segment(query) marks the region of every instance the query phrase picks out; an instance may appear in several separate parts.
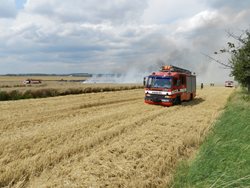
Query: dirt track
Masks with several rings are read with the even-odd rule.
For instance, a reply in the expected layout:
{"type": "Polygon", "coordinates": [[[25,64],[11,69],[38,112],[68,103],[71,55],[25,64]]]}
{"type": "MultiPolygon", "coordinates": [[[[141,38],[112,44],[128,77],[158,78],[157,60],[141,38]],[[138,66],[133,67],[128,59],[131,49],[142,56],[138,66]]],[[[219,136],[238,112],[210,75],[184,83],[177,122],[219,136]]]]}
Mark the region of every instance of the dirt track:
{"type": "Polygon", "coordinates": [[[33,99],[0,103],[0,187],[11,185],[18,187],[106,187],[157,187],[166,185],[171,178],[172,173],[179,159],[185,156],[190,156],[197,147],[217,116],[222,111],[228,97],[234,89],[219,87],[213,87],[202,90],[198,90],[196,100],[181,105],[168,108],[143,103],[144,90],[137,90],[69,96],[34,100],[33,99]]]}

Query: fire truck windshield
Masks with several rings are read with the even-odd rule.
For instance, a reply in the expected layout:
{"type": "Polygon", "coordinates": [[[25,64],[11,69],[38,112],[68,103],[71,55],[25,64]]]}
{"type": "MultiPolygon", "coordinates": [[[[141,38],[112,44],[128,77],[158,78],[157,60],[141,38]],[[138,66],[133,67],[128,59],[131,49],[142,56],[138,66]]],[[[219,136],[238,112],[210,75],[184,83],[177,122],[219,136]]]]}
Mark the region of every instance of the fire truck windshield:
{"type": "Polygon", "coordinates": [[[150,87],[155,88],[171,88],[171,78],[169,77],[154,77],[150,76],[149,78],[148,76],[147,87],[152,88],[150,87]]]}

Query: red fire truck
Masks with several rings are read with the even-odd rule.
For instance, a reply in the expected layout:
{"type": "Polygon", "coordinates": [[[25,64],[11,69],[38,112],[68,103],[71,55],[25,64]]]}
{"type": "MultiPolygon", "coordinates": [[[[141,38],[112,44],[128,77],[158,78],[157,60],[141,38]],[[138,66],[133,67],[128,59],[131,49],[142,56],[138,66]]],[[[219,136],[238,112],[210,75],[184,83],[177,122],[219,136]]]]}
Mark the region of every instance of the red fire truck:
{"type": "Polygon", "coordinates": [[[165,106],[170,106],[179,104],[183,101],[188,101],[193,99],[196,95],[196,77],[191,71],[171,65],[169,66],[162,66],[162,69],[158,72],[154,72],[150,75],[144,78],[145,94],[145,103],[152,104],[157,104],[165,106]]]}

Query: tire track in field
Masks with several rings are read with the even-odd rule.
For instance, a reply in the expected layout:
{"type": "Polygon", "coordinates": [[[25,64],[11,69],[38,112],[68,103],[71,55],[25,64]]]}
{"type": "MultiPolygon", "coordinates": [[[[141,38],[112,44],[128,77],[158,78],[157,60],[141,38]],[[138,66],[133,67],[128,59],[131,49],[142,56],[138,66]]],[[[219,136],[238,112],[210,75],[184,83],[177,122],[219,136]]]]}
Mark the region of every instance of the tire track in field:
{"type": "MultiPolygon", "coordinates": [[[[88,187],[100,187],[104,185],[108,187],[157,187],[165,186],[171,177],[171,173],[178,160],[184,156],[188,156],[199,144],[207,129],[218,115],[218,110],[222,110],[224,104],[229,93],[227,90],[218,90],[217,92],[205,90],[193,102],[189,103],[184,103],[183,106],[177,106],[169,108],[165,108],[165,113],[159,114],[144,122],[142,121],[140,126],[135,126],[135,128],[129,131],[126,131],[121,134],[94,146],[93,148],[89,149],[87,153],[79,153],[71,157],[70,160],[63,160],[51,169],[47,169],[41,174],[39,178],[34,177],[30,183],[29,188],[35,185],[42,186],[41,182],[45,180],[47,186],[59,187],[66,184],[61,182],[66,182],[70,185],[77,187],[81,186],[88,187]],[[65,172],[64,176],[58,172],[65,172]]],[[[146,115],[144,113],[141,118],[146,115]]]]}
{"type": "MultiPolygon", "coordinates": [[[[63,148],[58,147],[58,149],[53,151],[53,153],[48,154],[44,153],[46,156],[42,158],[38,158],[35,156],[28,158],[24,159],[28,165],[32,164],[33,168],[31,169],[25,165],[20,167],[19,169],[22,174],[25,170],[26,178],[34,174],[39,175],[44,169],[54,167],[52,166],[59,164],[63,160],[67,160],[73,156],[93,148],[102,143],[106,141],[107,142],[111,141],[114,138],[128,131],[132,131],[135,127],[140,126],[144,122],[150,120],[159,115],[165,113],[165,109],[161,109],[160,111],[153,112],[148,116],[144,118],[138,117],[130,123],[128,124],[122,124],[118,126],[114,127],[114,126],[107,130],[99,132],[93,136],[83,140],[78,141],[83,144],[75,144],[75,141],[72,145],[67,143],[70,147],[66,148],[62,147],[63,148]]],[[[13,161],[12,163],[8,164],[8,166],[5,170],[6,172],[4,176],[8,177],[14,173],[13,170],[15,169],[15,178],[13,179],[17,180],[21,178],[21,173],[17,173],[20,172],[14,168],[19,166],[18,162],[13,161]]],[[[7,180],[1,180],[0,178],[0,182],[4,182],[7,180]]]]}
{"type": "Polygon", "coordinates": [[[91,101],[104,99],[108,99],[119,100],[119,98],[133,98],[134,96],[138,96],[144,93],[142,89],[135,89],[137,90],[133,90],[117,91],[113,92],[91,93],[87,94],[71,95],[45,98],[33,99],[29,99],[14,101],[1,101],[1,111],[5,113],[9,113],[9,110],[11,107],[12,111],[19,112],[20,112],[24,110],[28,112],[29,113],[37,113],[42,112],[46,109],[40,107],[44,105],[46,105],[47,110],[51,110],[51,112],[54,112],[54,110],[61,110],[65,108],[66,107],[72,106],[72,107],[77,104],[83,103],[86,101],[91,101]]]}
{"type": "MultiPolygon", "coordinates": [[[[90,145],[87,146],[87,150],[85,150],[85,152],[80,151],[71,156],[71,158],[77,158],[71,160],[71,163],[79,160],[79,157],[77,157],[76,156],[80,155],[82,157],[81,155],[85,155],[83,156],[87,158],[89,157],[96,152],[96,150],[102,150],[105,145],[105,147],[107,146],[111,143],[113,143],[113,140],[118,139],[123,135],[128,135],[132,134],[133,135],[134,130],[139,128],[143,126],[145,123],[149,122],[149,124],[152,123],[155,118],[160,118],[166,115],[166,109],[166,108],[158,107],[157,110],[152,112],[145,117],[144,114],[139,114],[135,117],[133,121],[126,124],[126,122],[121,122],[121,126],[117,127],[114,127],[114,129],[108,131],[103,133],[104,132],[96,133],[99,135],[93,139],[89,138],[90,142],[88,141],[86,142],[90,145]]],[[[167,114],[171,116],[175,113],[175,110],[179,110],[180,108],[179,106],[175,106],[170,109],[168,109],[167,114]]],[[[65,159],[67,160],[63,160],[56,164],[54,168],[61,165],[62,162],[64,167],[65,163],[70,159],[65,159]]],[[[52,186],[54,185],[50,185],[48,186],[52,186]]]]}
{"type": "Polygon", "coordinates": [[[33,126],[34,122],[39,121],[37,122],[42,122],[50,120],[51,121],[55,121],[53,120],[58,119],[70,116],[76,113],[77,110],[86,109],[94,107],[101,107],[105,108],[105,106],[114,105],[114,107],[120,105],[126,104],[126,103],[138,100],[141,100],[141,97],[133,97],[135,98],[126,99],[122,99],[111,101],[96,102],[92,103],[91,102],[74,106],[69,108],[69,107],[62,109],[56,111],[52,113],[50,112],[38,114],[34,117],[31,113],[25,116],[21,118],[23,119],[20,122],[20,117],[14,118],[16,117],[11,118],[7,117],[6,119],[1,119],[1,121],[5,123],[0,126],[0,137],[2,132],[12,131],[16,128],[24,127],[33,126]],[[17,122],[19,123],[17,125],[16,121],[17,122]]]}
{"type": "Polygon", "coordinates": [[[111,102],[116,100],[118,102],[124,100],[135,98],[135,96],[141,96],[143,90],[137,90],[135,91],[123,91],[119,92],[99,93],[95,93],[70,96],[58,97],[49,98],[41,99],[33,99],[25,100],[11,101],[5,102],[7,101],[0,101],[1,105],[0,108],[2,113],[0,115],[0,120],[15,118],[17,119],[25,117],[25,113],[32,117],[35,115],[39,115],[44,113],[45,111],[49,113],[58,113],[66,109],[73,108],[77,105],[77,106],[86,104],[93,105],[93,103],[104,103],[108,101],[111,102]],[[9,108],[11,110],[11,114],[10,112],[9,108]]]}
{"type": "Polygon", "coordinates": [[[26,138],[29,139],[29,136],[34,136],[29,133],[33,130],[34,132],[38,132],[43,131],[47,126],[50,130],[49,135],[51,131],[58,131],[58,126],[55,121],[62,125],[61,128],[68,128],[68,134],[70,131],[85,128],[83,124],[87,124],[88,128],[91,121],[91,126],[99,127],[102,123],[102,119],[105,120],[109,119],[111,121],[114,117],[118,120],[121,118],[128,118],[123,114],[128,111],[126,108],[122,108],[122,106],[127,105],[134,105],[130,108],[136,108],[137,105],[142,102],[140,98],[139,99],[135,99],[122,102],[106,104],[110,109],[119,109],[113,111],[109,113],[105,113],[107,107],[101,106],[90,107],[83,110],[80,105],[79,109],[72,111],[71,108],[66,111],[57,115],[47,116],[47,112],[45,115],[37,117],[39,121],[36,119],[28,121],[23,121],[15,122],[17,125],[25,123],[25,126],[17,129],[12,129],[12,128],[7,131],[1,133],[0,141],[3,140],[14,140],[26,138]],[[74,126],[72,127],[67,124],[72,124],[73,122],[74,126]],[[83,116],[89,118],[80,118],[83,116]],[[25,134],[20,134],[20,131],[24,133],[25,134]],[[133,101],[133,104],[130,102],[133,101]],[[28,133],[26,136],[25,133],[28,133]]]}
{"type": "MultiPolygon", "coordinates": [[[[101,115],[96,114],[95,116],[89,114],[88,118],[80,119],[76,121],[71,120],[77,117],[75,116],[64,119],[57,120],[58,123],[62,125],[63,132],[58,133],[58,124],[51,124],[46,121],[41,124],[39,122],[39,127],[35,126],[36,127],[27,127],[27,129],[22,129],[22,133],[20,135],[20,130],[15,130],[17,131],[9,135],[7,131],[7,133],[2,135],[0,139],[0,143],[2,143],[2,147],[6,147],[6,148],[14,142],[21,142],[16,149],[14,146],[13,150],[20,150],[24,149],[28,142],[32,140],[32,145],[36,146],[36,144],[41,144],[40,141],[48,137],[49,138],[48,145],[49,145],[50,140],[56,140],[57,144],[61,144],[65,141],[64,137],[68,136],[72,139],[76,139],[78,132],[84,129],[84,136],[90,136],[96,132],[100,131],[105,128],[106,129],[104,122],[112,125],[113,119],[115,119],[118,121],[128,118],[129,116],[133,117],[133,113],[128,114],[124,115],[124,114],[128,110],[122,107],[121,110],[116,110],[110,113],[106,114],[104,113],[101,115]]],[[[100,111],[99,107],[95,110],[100,111]]],[[[81,112],[78,116],[82,116],[81,112]]],[[[107,126],[108,129],[111,126],[107,126]]],[[[129,103],[126,105],[130,105],[129,103]]],[[[133,108],[135,107],[130,107],[133,108]]]]}

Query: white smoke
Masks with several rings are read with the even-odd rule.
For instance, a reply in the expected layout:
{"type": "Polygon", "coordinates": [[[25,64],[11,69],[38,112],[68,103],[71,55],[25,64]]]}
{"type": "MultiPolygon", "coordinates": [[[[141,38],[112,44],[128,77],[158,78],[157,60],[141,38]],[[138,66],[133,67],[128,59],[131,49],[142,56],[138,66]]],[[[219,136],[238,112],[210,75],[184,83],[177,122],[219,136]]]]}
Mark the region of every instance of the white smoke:
{"type": "Polygon", "coordinates": [[[143,78],[151,73],[149,72],[141,72],[135,69],[133,69],[125,73],[121,74],[94,74],[92,77],[82,83],[114,83],[131,84],[140,84],[143,82],[143,78]]]}

